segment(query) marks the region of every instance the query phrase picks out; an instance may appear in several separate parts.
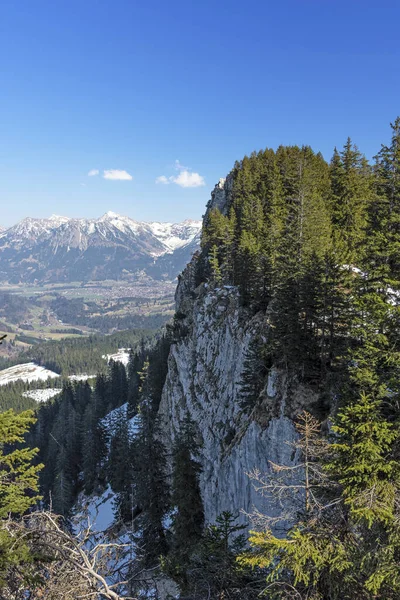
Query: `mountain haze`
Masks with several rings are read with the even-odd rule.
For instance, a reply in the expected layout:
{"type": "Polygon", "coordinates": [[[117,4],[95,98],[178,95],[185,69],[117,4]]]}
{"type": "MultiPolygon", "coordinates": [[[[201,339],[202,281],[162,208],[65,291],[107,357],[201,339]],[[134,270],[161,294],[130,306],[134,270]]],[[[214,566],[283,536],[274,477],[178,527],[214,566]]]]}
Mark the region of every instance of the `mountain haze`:
{"type": "Polygon", "coordinates": [[[114,279],[131,279],[140,276],[147,275],[156,279],[173,280],[190,259],[199,246],[201,226],[201,221],[186,220],[180,223],[139,222],[128,217],[124,217],[110,211],[96,219],[79,219],[53,215],[47,219],[27,218],[0,233],[0,280],[12,283],[46,283],[114,279]]]}

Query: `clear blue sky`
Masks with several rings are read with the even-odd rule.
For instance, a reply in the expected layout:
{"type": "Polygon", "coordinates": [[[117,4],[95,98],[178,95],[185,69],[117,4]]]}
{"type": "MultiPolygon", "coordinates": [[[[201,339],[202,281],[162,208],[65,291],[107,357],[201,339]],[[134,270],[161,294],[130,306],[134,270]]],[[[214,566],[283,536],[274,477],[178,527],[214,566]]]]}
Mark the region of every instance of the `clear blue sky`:
{"type": "Polygon", "coordinates": [[[400,112],[400,47],[399,40],[400,6],[399,1],[324,0],[190,1],[170,0],[2,0],[0,4],[0,199],[1,203],[0,224],[9,225],[26,216],[46,216],[52,213],[74,216],[99,216],[109,209],[142,220],[176,220],[201,217],[214,184],[230,170],[235,160],[254,150],[286,144],[309,144],[329,159],[334,145],[341,146],[349,135],[369,158],[389,139],[389,124],[400,112]],[[106,179],[104,171],[127,171],[132,180],[106,179]],[[99,170],[99,175],[87,176],[90,170],[99,170]],[[155,183],[162,175],[164,183],[155,183]]]}

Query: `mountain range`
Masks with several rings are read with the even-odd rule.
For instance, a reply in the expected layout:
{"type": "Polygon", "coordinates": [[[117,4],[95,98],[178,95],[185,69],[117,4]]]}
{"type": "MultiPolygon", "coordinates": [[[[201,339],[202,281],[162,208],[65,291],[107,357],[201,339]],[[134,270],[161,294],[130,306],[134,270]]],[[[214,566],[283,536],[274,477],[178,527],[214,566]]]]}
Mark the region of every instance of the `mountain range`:
{"type": "Polygon", "coordinates": [[[110,211],[96,219],[81,219],[64,217],[55,215],[42,219],[29,217],[7,229],[0,230],[0,281],[12,283],[48,283],[97,280],[131,280],[146,275],[158,280],[173,280],[185,266],[200,245],[201,221],[187,220],[180,223],[140,222],[110,211]]]}

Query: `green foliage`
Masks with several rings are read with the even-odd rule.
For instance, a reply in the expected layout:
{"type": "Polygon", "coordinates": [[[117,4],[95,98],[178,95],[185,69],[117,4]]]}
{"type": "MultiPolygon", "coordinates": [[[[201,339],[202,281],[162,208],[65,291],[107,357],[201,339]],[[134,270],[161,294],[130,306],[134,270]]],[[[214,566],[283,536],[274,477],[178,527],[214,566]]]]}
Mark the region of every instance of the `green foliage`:
{"type": "Polygon", "coordinates": [[[25,410],[34,409],[37,407],[37,402],[31,398],[24,396],[24,392],[34,389],[38,389],[55,388],[60,387],[60,392],[62,383],[58,378],[56,379],[48,379],[47,381],[25,382],[20,380],[0,386],[0,409],[2,412],[11,408],[17,412],[21,412],[25,410]]]}
{"type": "Polygon", "coordinates": [[[348,138],[343,150],[340,154],[335,150],[330,166],[332,195],[332,222],[340,237],[344,240],[350,251],[353,259],[359,259],[360,246],[364,239],[367,222],[367,213],[373,197],[371,170],[366,160],[348,138]]]}
{"type": "Polygon", "coordinates": [[[31,492],[38,492],[38,474],[44,465],[32,465],[38,450],[22,446],[14,446],[23,442],[26,431],[36,421],[32,411],[26,411],[16,415],[11,409],[0,415],[0,467],[1,471],[0,486],[0,518],[4,518],[11,514],[22,514],[27,511],[29,507],[36,503],[39,498],[37,494],[31,495],[31,492]],[[11,444],[15,449],[9,450],[11,444]]]}
{"type": "MultiPolygon", "coordinates": [[[[320,457],[322,474],[315,489],[315,501],[308,503],[308,508],[283,537],[277,537],[269,527],[262,531],[252,532],[249,539],[252,550],[241,554],[240,564],[267,569],[267,589],[271,598],[286,598],[293,590],[301,598],[340,600],[353,598],[369,600],[377,599],[386,600],[397,598],[400,591],[399,565],[400,535],[398,512],[400,493],[400,464],[393,457],[398,436],[397,428],[382,418],[380,402],[362,393],[359,399],[345,407],[336,418],[333,428],[334,435],[333,442],[320,457]]],[[[303,448],[311,448],[308,442],[303,448]]]]}
{"type": "MultiPolygon", "coordinates": [[[[166,333],[150,348],[134,339],[128,372],[118,363],[110,363],[108,374],[100,356],[110,351],[96,337],[67,341],[65,353],[56,344],[38,345],[30,353],[38,362],[61,372],[101,370],[93,390],[83,384],[64,385],[60,398],[40,409],[31,442],[41,448],[38,459],[47,462],[40,479],[44,495],[64,515],[68,515],[79,490],[90,493],[108,483],[117,494],[116,513],[125,523],[130,523],[139,540],[138,556],[144,567],[155,568],[163,554],[164,568],[191,598],[256,598],[267,580],[267,597],[315,600],[396,600],[400,595],[400,481],[399,477],[400,361],[400,117],[393,123],[391,144],[382,147],[372,168],[349,138],[340,152],[335,149],[330,165],[308,146],[281,147],[254,153],[234,165],[226,191],[227,206],[208,212],[200,252],[184,274],[189,290],[206,281],[214,288],[225,285],[237,286],[246,315],[261,311],[269,326],[267,342],[254,338],[246,355],[240,383],[242,410],[252,410],[264,385],[267,367],[274,364],[291,372],[289,381],[305,381],[326,397],[317,408],[327,417],[334,396],[338,411],[329,448],[310,414],[297,427],[299,438],[293,445],[298,465],[271,465],[279,474],[296,473],[296,486],[287,485],[288,494],[296,492],[297,502],[287,534],[279,536],[268,526],[250,536],[251,551],[245,551],[242,529],[230,513],[223,513],[214,526],[205,527],[199,486],[200,466],[192,423],[182,426],[170,461],[160,435],[158,412],[168,367],[170,345],[183,339],[191,330],[185,314],[177,313],[166,333]],[[135,416],[136,433],[133,437],[123,416],[108,437],[102,417],[127,401],[129,418],[135,416]],[[172,517],[171,531],[166,531],[166,517],[172,517]],[[262,569],[264,584],[257,584],[262,569]]],[[[72,310],[65,304],[56,309],[72,310]]]]}
{"type": "Polygon", "coordinates": [[[134,481],[135,485],[134,495],[136,503],[141,513],[140,523],[141,527],[141,560],[144,567],[153,568],[158,564],[160,556],[166,554],[168,550],[168,546],[165,529],[163,522],[170,509],[170,491],[167,478],[167,464],[165,447],[160,438],[159,428],[148,402],[141,404],[139,431],[132,444],[134,481]]]}
{"type": "Polygon", "coordinates": [[[89,494],[106,482],[107,432],[102,420],[108,412],[126,402],[128,389],[124,365],[110,362],[108,375],[99,374],[96,379],[94,390],[85,382],[65,382],[60,394],[53,402],[40,406],[37,415],[38,419],[29,437],[30,446],[39,446],[39,457],[45,464],[40,480],[45,502],[52,505],[53,509],[60,514],[68,516],[78,493],[83,489],[89,494]],[[120,374],[123,368],[124,375],[120,374]]]}
{"type": "Polygon", "coordinates": [[[40,499],[38,492],[38,475],[43,465],[35,465],[34,460],[38,449],[31,449],[23,445],[25,433],[35,421],[32,411],[26,411],[16,415],[11,409],[0,415],[0,517],[2,524],[0,531],[0,588],[4,585],[10,569],[32,562],[34,558],[31,554],[26,539],[13,535],[11,525],[8,529],[5,525],[9,517],[16,518],[22,515],[40,499]]]}
{"type": "Polygon", "coordinates": [[[396,491],[400,491],[400,464],[391,458],[391,450],[399,435],[397,428],[383,418],[380,411],[380,402],[362,393],[358,401],[346,407],[338,414],[333,427],[336,441],[331,445],[332,456],[326,467],[328,473],[340,484],[345,505],[349,508],[350,517],[357,522],[363,520],[369,527],[378,522],[388,526],[395,519],[395,505],[396,491]]]}
{"type": "MultiPolygon", "coordinates": [[[[400,119],[394,123],[391,145],[382,147],[376,158],[376,164],[373,169],[349,138],[341,152],[335,150],[329,166],[321,156],[306,146],[279,147],[275,152],[269,149],[250,155],[234,165],[224,215],[215,208],[208,214],[203,233],[201,254],[198,258],[203,279],[217,285],[228,284],[238,286],[243,304],[253,311],[268,309],[271,332],[268,342],[269,359],[289,368],[303,379],[323,387],[329,375],[330,384],[340,381],[349,361],[357,359],[354,351],[359,346],[366,313],[376,310],[381,301],[385,314],[370,321],[379,326],[385,339],[376,348],[381,352],[390,348],[400,352],[396,325],[400,320],[397,303],[393,296],[400,287],[400,200],[398,183],[400,171],[400,119]]],[[[392,368],[391,385],[400,372],[392,368]]]]}

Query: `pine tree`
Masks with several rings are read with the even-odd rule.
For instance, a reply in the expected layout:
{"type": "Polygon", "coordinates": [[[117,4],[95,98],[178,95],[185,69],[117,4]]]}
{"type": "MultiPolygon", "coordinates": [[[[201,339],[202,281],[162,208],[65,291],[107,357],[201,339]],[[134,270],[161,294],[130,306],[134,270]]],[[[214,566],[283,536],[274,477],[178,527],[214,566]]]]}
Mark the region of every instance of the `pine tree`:
{"type": "Polygon", "coordinates": [[[23,514],[38,501],[38,474],[44,465],[34,465],[33,462],[39,450],[19,445],[24,442],[24,436],[29,427],[36,421],[32,411],[26,411],[16,415],[12,409],[0,414],[0,469],[1,473],[0,484],[0,518],[5,518],[11,514],[23,514]]]}
{"type": "Polygon", "coordinates": [[[392,132],[392,137],[390,146],[383,145],[376,158],[375,172],[377,197],[370,211],[370,218],[372,239],[373,257],[375,269],[379,268],[381,273],[386,276],[390,282],[398,285],[400,281],[400,159],[400,116],[391,124],[392,132]]]}
{"type": "Polygon", "coordinates": [[[218,249],[216,245],[214,245],[211,250],[210,259],[211,280],[215,285],[219,285],[221,283],[222,279],[218,256],[218,249]]]}
{"type": "Polygon", "coordinates": [[[126,369],[123,363],[116,361],[110,361],[109,370],[109,392],[110,398],[109,411],[123,404],[127,401],[128,391],[128,382],[126,369]]]}
{"type": "Polygon", "coordinates": [[[396,489],[400,490],[400,464],[389,457],[395,441],[399,435],[395,428],[382,417],[379,400],[373,399],[363,392],[358,401],[345,408],[337,417],[333,430],[339,440],[331,445],[332,457],[326,467],[328,472],[336,479],[341,486],[345,505],[349,507],[350,516],[356,521],[364,520],[370,526],[377,521],[386,524],[394,520],[394,505],[396,489]]]}
{"type": "Polygon", "coordinates": [[[259,570],[240,565],[236,558],[244,551],[246,541],[243,532],[246,526],[237,523],[237,516],[230,512],[226,511],[217,517],[216,522],[206,528],[201,542],[196,553],[190,558],[184,578],[177,578],[184,591],[203,598],[209,597],[218,599],[231,598],[237,600],[255,600],[260,597],[262,586],[259,570]]]}
{"type": "Polygon", "coordinates": [[[127,398],[128,406],[128,418],[131,418],[136,415],[138,410],[139,394],[140,381],[139,374],[140,371],[143,367],[143,359],[139,353],[131,353],[128,365],[128,394],[127,398]]]}
{"type": "Polygon", "coordinates": [[[55,475],[52,487],[51,501],[52,507],[55,512],[64,516],[69,516],[73,504],[74,496],[74,484],[67,452],[65,446],[61,446],[58,451],[55,467],[55,475]]]}

